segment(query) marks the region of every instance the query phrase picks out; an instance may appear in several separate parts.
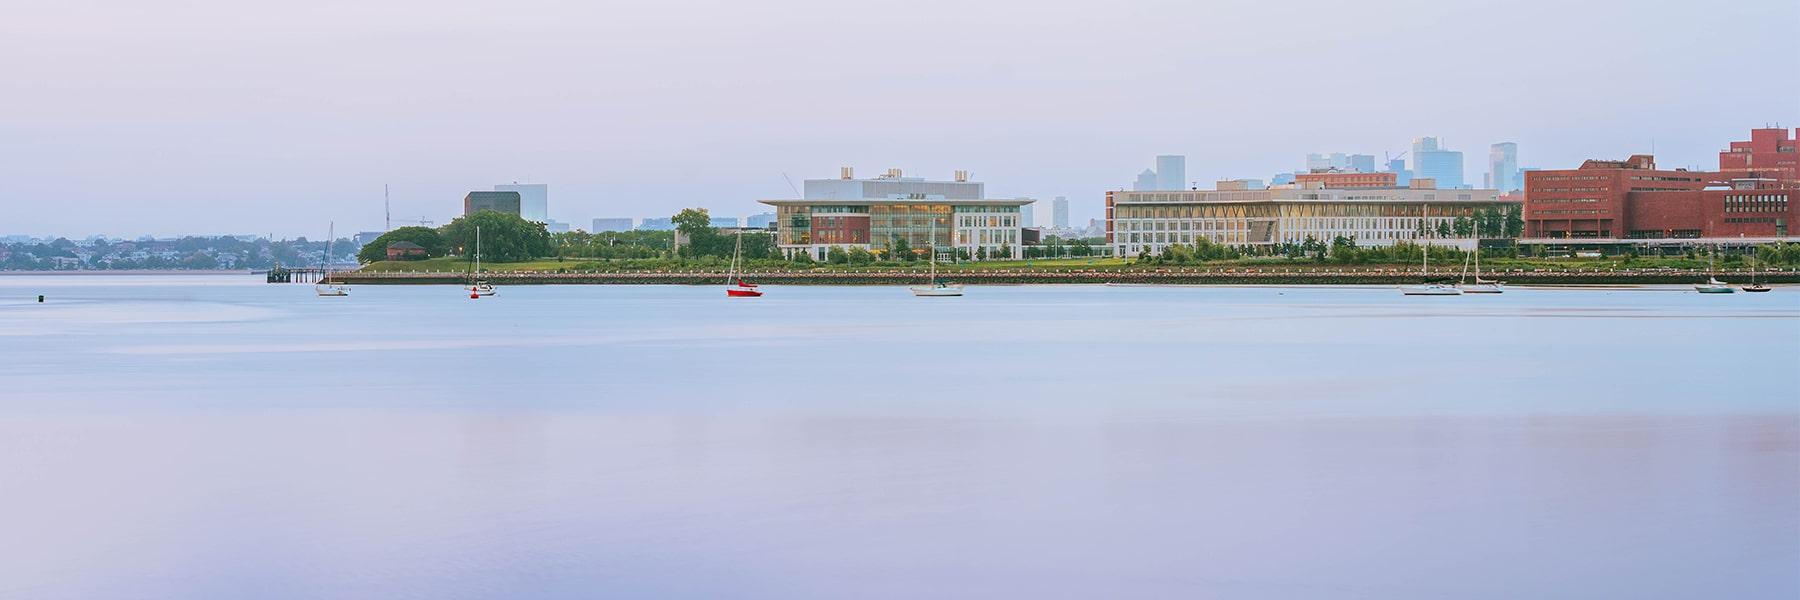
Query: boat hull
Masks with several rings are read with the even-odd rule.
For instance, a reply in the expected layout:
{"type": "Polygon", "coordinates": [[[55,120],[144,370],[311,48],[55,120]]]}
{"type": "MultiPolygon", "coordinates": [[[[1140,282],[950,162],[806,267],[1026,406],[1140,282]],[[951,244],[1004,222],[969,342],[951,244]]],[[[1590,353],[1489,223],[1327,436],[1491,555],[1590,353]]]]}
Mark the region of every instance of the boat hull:
{"type": "Polygon", "coordinates": [[[1504,292],[1503,287],[1497,284],[1473,284],[1475,285],[1464,286],[1460,288],[1464,294],[1499,294],[1504,292]]]}
{"type": "Polygon", "coordinates": [[[753,288],[749,288],[731,287],[726,290],[728,297],[760,297],[764,294],[760,290],[753,288]]]}
{"type": "Polygon", "coordinates": [[[1737,291],[1728,286],[1716,286],[1701,284],[1695,286],[1696,292],[1704,294],[1730,294],[1737,291]]]}
{"type": "Polygon", "coordinates": [[[1428,284],[1426,285],[1404,286],[1400,288],[1403,294],[1409,296],[1459,296],[1463,294],[1463,290],[1454,287],[1441,285],[1428,284]]]}
{"type": "Polygon", "coordinates": [[[914,287],[910,288],[913,295],[920,297],[959,297],[963,295],[963,289],[959,286],[931,286],[929,287],[914,287]]]}

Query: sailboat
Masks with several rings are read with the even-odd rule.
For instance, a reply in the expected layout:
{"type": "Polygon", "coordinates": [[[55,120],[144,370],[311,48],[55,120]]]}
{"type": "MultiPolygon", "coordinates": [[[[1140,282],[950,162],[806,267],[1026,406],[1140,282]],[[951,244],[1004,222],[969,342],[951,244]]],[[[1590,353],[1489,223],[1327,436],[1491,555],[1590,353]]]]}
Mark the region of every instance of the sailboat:
{"type": "Polygon", "coordinates": [[[1504,282],[1493,280],[1485,280],[1481,278],[1479,267],[1480,249],[1478,244],[1473,252],[1474,268],[1474,284],[1463,283],[1458,286],[1464,293],[1498,294],[1504,292],[1504,282]]]}
{"type": "Polygon", "coordinates": [[[321,297],[345,297],[349,295],[349,286],[341,284],[336,284],[331,281],[330,263],[332,258],[335,239],[335,223],[331,222],[329,230],[327,250],[321,262],[321,269],[323,273],[321,281],[315,285],[315,293],[321,297]]]}
{"type": "Polygon", "coordinates": [[[1743,291],[1755,293],[1760,292],[1768,292],[1771,288],[1764,284],[1758,283],[1755,278],[1756,273],[1756,269],[1754,261],[1754,255],[1752,255],[1751,262],[1751,281],[1748,285],[1740,287],[1743,291]]]}
{"type": "Polygon", "coordinates": [[[480,277],[481,241],[480,226],[476,225],[476,246],[468,290],[472,299],[484,296],[491,296],[496,293],[493,285],[480,277]]]}
{"type": "MultiPolygon", "coordinates": [[[[1420,284],[1399,286],[1404,295],[1415,296],[1447,296],[1462,295],[1464,291],[1455,286],[1439,282],[1424,281],[1420,284]]],[[[1421,245],[1423,258],[1421,275],[1422,279],[1429,279],[1429,245],[1421,245]]]]}
{"type": "Polygon", "coordinates": [[[937,253],[935,242],[935,227],[936,219],[933,217],[930,235],[932,242],[929,246],[930,250],[930,278],[929,285],[921,286],[914,286],[910,288],[913,295],[920,297],[959,297],[963,295],[963,287],[959,284],[948,284],[938,279],[936,271],[937,253]]]}
{"type": "Polygon", "coordinates": [[[1709,260],[1708,272],[1709,276],[1707,282],[1699,284],[1695,284],[1696,291],[1703,294],[1728,294],[1736,292],[1728,283],[1718,280],[1714,274],[1714,258],[1719,248],[1716,245],[1713,252],[1708,254],[1709,260]]]}
{"type": "Polygon", "coordinates": [[[764,294],[755,284],[745,281],[739,271],[742,251],[742,230],[737,232],[733,258],[728,273],[726,282],[727,286],[726,291],[728,297],[760,297],[764,294]]]}

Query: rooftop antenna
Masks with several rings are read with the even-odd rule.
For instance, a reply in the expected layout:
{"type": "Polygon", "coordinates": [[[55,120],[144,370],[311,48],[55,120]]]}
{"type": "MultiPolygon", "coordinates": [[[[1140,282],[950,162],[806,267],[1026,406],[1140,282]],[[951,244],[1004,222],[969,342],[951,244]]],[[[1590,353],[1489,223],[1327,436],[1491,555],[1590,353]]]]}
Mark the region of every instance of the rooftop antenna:
{"type": "Polygon", "coordinates": [[[384,231],[392,231],[391,220],[391,205],[389,197],[389,185],[384,183],[384,231]]]}
{"type": "Polygon", "coordinates": [[[788,175],[784,172],[782,172],[782,176],[793,192],[796,198],[801,198],[803,195],[788,175]]]}

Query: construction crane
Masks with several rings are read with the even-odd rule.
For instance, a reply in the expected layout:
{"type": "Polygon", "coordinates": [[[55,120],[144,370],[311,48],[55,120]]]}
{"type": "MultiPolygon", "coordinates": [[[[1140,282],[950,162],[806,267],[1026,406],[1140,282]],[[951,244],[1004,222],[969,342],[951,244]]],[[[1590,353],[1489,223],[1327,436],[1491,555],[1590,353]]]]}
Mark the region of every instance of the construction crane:
{"type": "Polygon", "coordinates": [[[782,175],[793,192],[795,197],[798,198],[803,197],[803,195],[788,175],[782,171],[782,175]]]}

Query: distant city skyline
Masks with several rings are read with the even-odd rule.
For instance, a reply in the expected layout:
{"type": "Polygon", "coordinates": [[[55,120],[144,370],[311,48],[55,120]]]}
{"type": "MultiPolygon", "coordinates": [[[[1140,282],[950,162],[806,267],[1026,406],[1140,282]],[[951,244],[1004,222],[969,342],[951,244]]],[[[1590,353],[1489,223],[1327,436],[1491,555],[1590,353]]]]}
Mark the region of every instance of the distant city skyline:
{"type": "Polygon", "coordinates": [[[555,190],[545,218],[578,225],[602,217],[671,215],[689,205],[736,217],[757,214],[757,199],[792,197],[786,179],[829,178],[839,164],[890,165],[925,174],[970,169],[994,197],[1068,198],[1072,223],[1101,217],[1104,192],[1123,188],[1159,154],[1184,155],[1183,184],[1238,178],[1278,180],[1309,152],[1398,155],[1413,137],[1436,136],[1465,154],[1464,183],[1480,184],[1489,167],[1483,150],[1500,141],[1520,144],[1534,168],[1570,168],[1585,160],[1654,152],[1661,166],[1706,168],[1745,128],[1800,122],[1800,55],[1789,45],[1800,2],[1757,0],[1699,11],[1687,5],[1529,0],[1500,11],[1476,3],[1431,3],[1346,12],[1323,0],[1205,5],[1128,3],[1108,10],[1047,9],[1023,2],[923,3],[899,12],[888,6],[785,0],[755,6],[717,0],[619,6],[523,0],[500,11],[411,0],[374,0],[281,7],[212,0],[165,4],[100,0],[13,6],[0,23],[0,97],[0,234],[132,237],[233,232],[318,237],[331,221],[341,233],[382,229],[385,183],[396,227],[422,217],[441,225],[459,214],[464,195],[504,182],[543,183],[555,190]],[[1323,54],[1376,61],[1394,44],[1449,27],[1458,32],[1428,53],[1409,53],[1409,70],[1440,75],[1427,82],[1392,73],[1306,67],[1323,54]],[[826,53],[793,33],[855,29],[877,36],[905,34],[910,43],[849,45],[826,53]],[[908,94],[819,94],[821,88],[862,82],[871,72],[908,94]],[[1266,22],[1282,24],[1281,44],[1260,44],[1266,22]],[[1193,23],[1244,24],[1192,35],[1193,23]],[[1730,31],[1731,45],[1697,36],[1696,32],[1730,31]],[[1604,79],[1590,74],[1595,57],[1606,57],[1604,79]],[[1334,92],[1328,110],[1317,101],[1321,90],[1334,92]]]}

